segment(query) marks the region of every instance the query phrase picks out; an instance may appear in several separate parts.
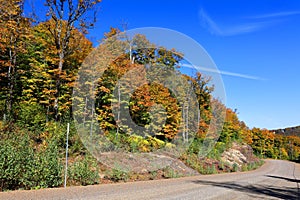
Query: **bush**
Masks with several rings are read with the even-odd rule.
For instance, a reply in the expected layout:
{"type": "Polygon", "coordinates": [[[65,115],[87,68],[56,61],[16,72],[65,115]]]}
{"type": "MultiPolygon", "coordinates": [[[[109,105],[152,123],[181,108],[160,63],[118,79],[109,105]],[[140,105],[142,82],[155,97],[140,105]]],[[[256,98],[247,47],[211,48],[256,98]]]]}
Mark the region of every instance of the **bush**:
{"type": "Polygon", "coordinates": [[[217,142],[213,149],[210,151],[207,157],[210,158],[212,158],[220,160],[220,158],[222,154],[226,149],[226,144],[222,142],[217,142]]]}
{"type": "Polygon", "coordinates": [[[163,176],[166,178],[176,178],[183,177],[184,175],[175,171],[175,170],[168,166],[164,168],[163,171],[163,176]]]}
{"type": "Polygon", "coordinates": [[[203,139],[198,138],[196,137],[191,143],[189,147],[188,152],[192,154],[198,154],[203,144],[201,143],[203,143],[203,139]]]}
{"type": "Polygon", "coordinates": [[[145,138],[141,136],[133,134],[132,135],[120,134],[119,134],[117,138],[114,133],[110,133],[107,137],[113,144],[119,148],[123,149],[130,152],[149,152],[155,150],[160,149],[164,147],[168,144],[168,148],[170,149],[175,147],[174,145],[170,144],[166,143],[163,141],[154,137],[150,136],[145,137],[145,138]]]}
{"type": "Polygon", "coordinates": [[[207,169],[207,174],[217,174],[218,172],[215,165],[210,165],[212,166],[208,166],[207,169]]]}
{"type": "MultiPolygon", "coordinates": [[[[45,125],[45,133],[48,134],[46,138],[52,138],[52,140],[56,140],[57,147],[60,152],[64,152],[65,151],[66,143],[67,123],[63,124],[57,122],[51,121],[45,125]]],[[[72,155],[85,154],[86,150],[76,129],[74,122],[71,122],[70,124],[69,141],[68,146],[69,144],[69,154],[72,155]]]]}
{"type": "Polygon", "coordinates": [[[59,152],[58,150],[56,141],[50,141],[46,149],[41,151],[36,154],[35,159],[35,168],[33,174],[35,184],[36,183],[35,187],[40,187],[44,188],[51,187],[56,187],[61,185],[62,183],[62,172],[63,166],[60,159],[59,158],[59,152]]]}
{"type": "Polygon", "coordinates": [[[41,133],[46,123],[46,113],[44,108],[40,105],[36,103],[30,103],[32,104],[26,103],[22,103],[19,107],[18,118],[17,122],[21,127],[25,127],[26,128],[30,131],[35,132],[36,134],[41,133]]]}
{"type": "Polygon", "coordinates": [[[232,167],[233,167],[233,171],[235,172],[239,171],[239,167],[238,167],[237,163],[234,163],[232,167]]]}
{"type": "Polygon", "coordinates": [[[150,144],[152,148],[152,149],[156,150],[157,149],[163,148],[164,147],[166,143],[163,141],[154,137],[149,136],[146,138],[147,140],[150,144]]]}
{"type": "Polygon", "coordinates": [[[250,165],[246,164],[243,164],[241,168],[241,171],[248,171],[248,166],[250,165]]]}
{"type": "Polygon", "coordinates": [[[99,170],[97,165],[97,161],[89,156],[86,156],[86,157],[75,162],[71,165],[70,166],[68,172],[68,180],[71,184],[78,185],[88,185],[95,184],[99,183],[99,170]]]}
{"type": "Polygon", "coordinates": [[[32,144],[31,144],[28,136],[24,135],[19,135],[14,138],[10,138],[0,142],[0,190],[12,190],[21,188],[26,189],[39,188],[54,187],[58,186],[62,184],[62,178],[61,174],[62,170],[62,166],[59,159],[57,150],[54,144],[50,144],[44,149],[38,152],[34,152],[32,144]]]}
{"type": "Polygon", "coordinates": [[[1,191],[5,190],[9,190],[23,188],[30,188],[31,181],[27,179],[30,174],[31,168],[34,166],[32,162],[34,158],[32,150],[28,148],[29,145],[28,138],[24,137],[23,141],[18,142],[17,139],[8,139],[0,142],[0,186],[1,191]]]}
{"type": "Polygon", "coordinates": [[[188,166],[198,171],[199,173],[201,170],[200,168],[202,167],[199,160],[197,155],[195,154],[189,154],[185,153],[181,155],[180,159],[188,166]]]}
{"type": "Polygon", "coordinates": [[[114,168],[109,171],[108,172],[108,176],[112,181],[116,182],[120,181],[124,181],[126,182],[130,177],[130,173],[125,171],[126,170],[122,170],[120,167],[116,166],[114,168]]]}
{"type": "Polygon", "coordinates": [[[132,135],[127,138],[127,142],[129,145],[131,153],[132,152],[149,152],[150,150],[150,143],[145,139],[141,136],[136,135],[132,135]]]}

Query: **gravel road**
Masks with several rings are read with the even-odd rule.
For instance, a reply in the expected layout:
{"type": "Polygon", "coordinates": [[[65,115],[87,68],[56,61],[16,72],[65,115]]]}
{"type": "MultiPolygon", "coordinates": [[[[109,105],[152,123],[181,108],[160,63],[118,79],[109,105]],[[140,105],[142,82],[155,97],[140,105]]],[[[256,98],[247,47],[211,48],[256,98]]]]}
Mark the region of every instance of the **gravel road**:
{"type": "Polygon", "coordinates": [[[43,199],[75,199],[96,200],[134,199],[138,200],[143,199],[161,199],[165,200],[174,199],[220,199],[224,200],[229,199],[293,199],[300,199],[300,164],[296,164],[291,162],[278,160],[266,160],[266,163],[258,169],[250,172],[241,172],[226,174],[198,176],[173,179],[156,180],[152,181],[137,182],[113,184],[88,186],[84,187],[75,187],[47,189],[32,191],[17,191],[0,193],[0,199],[12,200],[43,199]]]}

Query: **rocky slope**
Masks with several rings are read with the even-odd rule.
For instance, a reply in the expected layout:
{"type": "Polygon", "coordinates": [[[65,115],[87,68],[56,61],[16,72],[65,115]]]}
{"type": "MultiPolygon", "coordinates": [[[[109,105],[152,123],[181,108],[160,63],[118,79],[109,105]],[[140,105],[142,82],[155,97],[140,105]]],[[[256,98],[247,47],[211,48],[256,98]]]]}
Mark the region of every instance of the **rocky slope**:
{"type": "Polygon", "coordinates": [[[253,151],[253,150],[249,145],[245,144],[241,145],[236,143],[233,143],[232,147],[227,150],[222,154],[221,161],[229,165],[229,167],[232,167],[237,166],[239,171],[242,170],[242,166],[245,165],[257,162],[260,160],[254,156],[253,151]]]}
{"type": "Polygon", "coordinates": [[[231,147],[221,154],[223,155],[218,159],[205,158],[194,160],[195,165],[190,165],[187,161],[187,159],[183,160],[166,154],[160,153],[120,153],[113,152],[101,154],[99,157],[99,161],[109,169],[121,171],[125,173],[130,174],[131,178],[128,178],[133,181],[166,178],[170,178],[186,176],[190,176],[202,174],[221,173],[227,172],[248,170],[253,168],[247,168],[247,166],[259,161],[260,160],[253,155],[253,151],[250,145],[233,143],[231,147]]]}

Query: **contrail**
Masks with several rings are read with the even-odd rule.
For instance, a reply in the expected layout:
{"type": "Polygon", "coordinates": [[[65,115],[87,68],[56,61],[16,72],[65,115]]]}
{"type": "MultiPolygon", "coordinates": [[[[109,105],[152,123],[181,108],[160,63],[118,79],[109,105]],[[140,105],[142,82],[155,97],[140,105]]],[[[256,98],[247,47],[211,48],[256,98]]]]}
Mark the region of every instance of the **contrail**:
{"type": "Polygon", "coordinates": [[[246,23],[238,25],[232,26],[225,26],[220,27],[202,8],[199,13],[200,18],[202,22],[202,26],[208,30],[211,34],[219,36],[231,36],[258,31],[266,27],[274,24],[274,22],[268,21],[256,22],[246,23]]]}
{"type": "Polygon", "coordinates": [[[279,17],[283,17],[295,15],[299,15],[300,13],[300,11],[288,11],[284,12],[271,13],[267,14],[259,15],[249,17],[247,18],[257,19],[272,18],[279,17]]]}
{"type": "Polygon", "coordinates": [[[179,65],[185,67],[189,68],[193,68],[199,70],[205,71],[208,72],[216,73],[224,75],[232,76],[237,77],[248,79],[257,80],[266,80],[266,79],[255,76],[254,76],[243,74],[232,72],[225,71],[209,68],[203,67],[187,64],[181,64],[179,65]]]}

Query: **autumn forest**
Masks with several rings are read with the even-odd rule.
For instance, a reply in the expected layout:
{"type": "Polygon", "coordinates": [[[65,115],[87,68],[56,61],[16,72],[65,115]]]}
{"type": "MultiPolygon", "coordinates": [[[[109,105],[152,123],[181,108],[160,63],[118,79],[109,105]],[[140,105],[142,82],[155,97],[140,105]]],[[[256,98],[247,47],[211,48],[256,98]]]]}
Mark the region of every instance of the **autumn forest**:
{"type": "MultiPolygon", "coordinates": [[[[85,142],[85,137],[93,137],[97,139],[97,135],[103,135],[109,143],[106,147],[102,139],[104,151],[113,151],[112,145],[125,152],[144,153],[154,152],[160,149],[176,149],[181,143],[177,142],[178,136],[189,146],[177,157],[189,166],[204,174],[236,171],[235,167],[215,167],[227,164],[220,161],[220,157],[225,150],[237,144],[250,146],[258,159],[265,158],[282,159],[300,161],[300,137],[291,134],[285,135],[275,131],[257,128],[250,129],[243,121],[239,120],[237,111],[227,107],[212,95],[214,88],[210,83],[210,78],[198,72],[194,74],[182,74],[179,66],[184,57],[184,53],[152,43],[145,35],[137,34],[131,38],[127,38],[125,27],[113,27],[105,33],[97,49],[87,37],[89,29],[93,27],[95,22],[93,16],[97,6],[102,4],[100,0],[66,1],[45,0],[45,7],[48,11],[41,20],[33,16],[24,16],[24,0],[0,0],[0,156],[0,191],[20,189],[34,189],[63,186],[66,139],[66,130],[69,130],[69,158],[68,185],[85,185],[101,183],[99,172],[107,171],[106,179],[115,181],[130,179],[129,175],[114,169],[107,169],[93,157],[85,142]],[[131,71],[140,74],[148,72],[147,76],[156,81],[134,88],[133,93],[127,85],[130,76],[124,76],[131,71]],[[96,56],[106,57],[107,67],[93,83],[83,79],[97,74],[98,67],[85,69],[83,63],[87,63],[87,56],[100,65],[104,61],[96,56]],[[182,95],[177,95],[161,83],[171,74],[185,81],[173,81],[182,95]],[[208,141],[210,137],[214,145],[204,158],[198,155],[204,141],[208,141]],[[128,117],[120,107],[128,109],[132,121],[141,129],[136,129],[125,125],[128,117]],[[117,58],[109,51],[116,48],[119,50],[117,58]],[[131,96],[121,101],[119,97],[131,92],[131,96]],[[217,165],[207,164],[208,159],[221,163],[217,165]],[[218,120],[223,122],[220,128],[213,126],[218,120]],[[80,131],[87,131],[87,136],[79,135],[80,131]],[[209,128],[215,130],[215,134],[208,133],[209,128]],[[194,102],[188,96],[192,91],[194,102]],[[93,96],[93,100],[86,97],[87,94],[93,96]],[[77,94],[74,99],[75,87],[77,94]],[[79,122],[83,127],[77,127],[79,122]],[[162,123],[162,128],[156,127],[162,123]],[[78,79],[83,85],[79,86],[78,79]],[[221,114],[225,117],[219,119],[221,114]]],[[[144,83],[133,74],[134,78],[135,83],[144,83]]],[[[242,170],[251,169],[246,166],[242,170]]]]}

